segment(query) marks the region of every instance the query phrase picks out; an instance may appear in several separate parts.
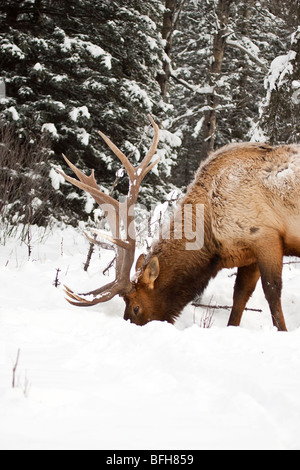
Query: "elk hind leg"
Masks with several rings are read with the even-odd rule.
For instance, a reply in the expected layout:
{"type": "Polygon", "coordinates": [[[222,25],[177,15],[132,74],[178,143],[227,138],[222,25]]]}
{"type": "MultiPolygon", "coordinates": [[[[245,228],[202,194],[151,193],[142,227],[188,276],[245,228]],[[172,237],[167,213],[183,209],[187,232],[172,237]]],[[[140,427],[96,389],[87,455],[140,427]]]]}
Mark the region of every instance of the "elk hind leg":
{"type": "Polygon", "coordinates": [[[263,289],[270,308],[273,324],[277,327],[279,331],[287,331],[282,309],[281,301],[282,283],[283,255],[283,247],[279,239],[273,242],[268,245],[272,247],[272,251],[266,250],[265,247],[261,251],[258,256],[258,263],[261,275],[263,289]]]}
{"type": "Polygon", "coordinates": [[[240,324],[243,313],[248,301],[252,295],[254,291],[260,276],[260,272],[257,264],[256,263],[249,266],[239,268],[238,271],[234,291],[233,306],[229,320],[228,326],[239,326],[240,324]]]}

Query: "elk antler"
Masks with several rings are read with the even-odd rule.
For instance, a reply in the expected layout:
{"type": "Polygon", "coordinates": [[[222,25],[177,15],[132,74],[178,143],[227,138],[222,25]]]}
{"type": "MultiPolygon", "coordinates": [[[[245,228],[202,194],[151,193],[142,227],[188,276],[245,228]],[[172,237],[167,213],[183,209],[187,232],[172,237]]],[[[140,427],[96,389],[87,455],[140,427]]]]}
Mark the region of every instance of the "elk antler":
{"type": "MultiPolygon", "coordinates": [[[[150,121],[154,129],[154,137],[153,142],[149,151],[144,159],[138,167],[134,167],[129,160],[111,141],[106,135],[99,131],[100,135],[125,167],[130,181],[129,193],[123,202],[118,202],[110,196],[100,191],[95,179],[93,170],[90,176],[87,176],[78,169],[63,155],[64,158],[69,167],[74,171],[79,180],[70,177],[60,171],[59,172],[67,181],[89,193],[104,211],[106,215],[112,236],[97,230],[92,232],[110,241],[116,246],[117,257],[116,274],[116,280],[96,290],[83,294],[75,294],[72,290],[65,286],[66,292],[69,298],[67,299],[72,305],[81,306],[90,306],[110,300],[117,295],[123,296],[129,293],[132,289],[132,284],[130,278],[131,269],[134,262],[136,242],[136,238],[134,214],[134,205],[136,204],[141,183],[145,177],[159,162],[159,158],[152,163],[150,162],[156,151],[159,140],[159,128],[150,115],[149,116],[150,121]],[[123,240],[120,235],[120,222],[122,222],[126,232],[126,236],[123,240]]],[[[86,235],[91,242],[97,244],[97,241],[86,235]]]]}

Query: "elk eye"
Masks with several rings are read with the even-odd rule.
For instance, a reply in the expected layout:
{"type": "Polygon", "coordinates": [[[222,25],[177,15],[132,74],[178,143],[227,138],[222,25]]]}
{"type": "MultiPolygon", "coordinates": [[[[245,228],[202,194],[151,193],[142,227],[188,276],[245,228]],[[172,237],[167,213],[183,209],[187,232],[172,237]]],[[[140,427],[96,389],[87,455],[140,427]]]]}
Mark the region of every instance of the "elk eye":
{"type": "Polygon", "coordinates": [[[139,312],[139,307],[138,306],[134,308],[134,313],[136,316],[139,312]]]}

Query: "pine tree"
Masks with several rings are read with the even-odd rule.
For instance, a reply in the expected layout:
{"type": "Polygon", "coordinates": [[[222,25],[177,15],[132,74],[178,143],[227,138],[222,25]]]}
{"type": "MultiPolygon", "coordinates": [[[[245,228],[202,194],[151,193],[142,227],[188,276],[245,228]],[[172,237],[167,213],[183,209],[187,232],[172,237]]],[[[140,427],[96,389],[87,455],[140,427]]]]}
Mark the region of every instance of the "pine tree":
{"type": "MultiPolygon", "coordinates": [[[[162,126],[159,153],[161,157],[160,171],[151,173],[141,193],[144,202],[164,198],[170,187],[170,175],[173,167],[172,182],[181,187],[189,183],[200,162],[211,150],[229,142],[262,138],[263,133],[274,142],[299,141],[299,123],[300,69],[299,35],[300,13],[298,0],[144,0],[5,0],[0,0],[0,120],[13,125],[19,140],[27,145],[43,141],[40,135],[47,135],[51,141],[50,164],[62,164],[61,153],[65,153],[82,169],[94,168],[102,190],[111,188],[119,164],[100,138],[96,130],[101,128],[132,160],[139,160],[149,147],[153,135],[146,116],[150,112],[162,126]]],[[[66,205],[64,195],[68,194],[68,202],[76,220],[86,216],[93,207],[90,199],[76,193],[54,176],[52,167],[51,178],[56,194],[61,195],[62,213],[66,205]]],[[[127,190],[127,179],[123,178],[116,189],[121,193],[127,190]]]]}
{"type": "Polygon", "coordinates": [[[260,104],[265,94],[264,82],[270,64],[274,58],[284,50],[284,44],[287,28],[282,18],[278,16],[278,11],[270,12],[272,2],[251,0],[235,0],[228,2],[221,0],[209,0],[205,2],[196,0],[187,3],[182,13],[180,27],[173,44],[173,76],[175,80],[172,85],[171,101],[178,114],[173,116],[172,131],[181,130],[183,143],[181,151],[186,164],[176,182],[184,181],[187,185],[201,161],[212,149],[233,141],[247,141],[252,137],[255,124],[258,120],[260,104]]]}
{"type": "MultiPolygon", "coordinates": [[[[152,136],[147,117],[148,112],[158,119],[163,109],[157,75],[161,71],[164,48],[161,33],[163,6],[160,0],[149,0],[142,2],[131,0],[36,0],[32,1],[0,0],[0,55],[1,77],[5,80],[7,96],[0,104],[1,117],[14,123],[19,135],[28,140],[33,140],[44,131],[51,138],[54,155],[51,162],[62,164],[61,153],[66,153],[81,169],[95,168],[98,181],[107,189],[115,179],[115,172],[119,164],[96,132],[99,128],[105,133],[127,154],[132,154],[132,158],[137,159],[148,149],[152,136]]],[[[144,199],[152,197],[153,181],[159,187],[163,186],[163,176],[169,173],[169,166],[172,162],[172,145],[163,141],[161,150],[162,160],[159,176],[152,175],[144,189],[144,199]]],[[[68,198],[74,196],[73,207],[79,218],[83,217],[82,206],[83,196],[74,195],[73,189],[68,198]]],[[[126,180],[118,189],[126,192],[126,180]]],[[[63,193],[69,188],[61,186],[63,193]]]]}
{"type": "Polygon", "coordinates": [[[284,23],[284,31],[291,33],[287,35],[285,53],[280,55],[274,59],[271,65],[269,74],[265,82],[267,94],[262,103],[261,112],[261,118],[259,124],[267,139],[273,144],[288,143],[297,143],[300,139],[300,31],[299,27],[300,21],[300,5],[296,0],[291,2],[286,2],[286,8],[282,9],[278,3],[274,2],[273,7],[284,23]]]}

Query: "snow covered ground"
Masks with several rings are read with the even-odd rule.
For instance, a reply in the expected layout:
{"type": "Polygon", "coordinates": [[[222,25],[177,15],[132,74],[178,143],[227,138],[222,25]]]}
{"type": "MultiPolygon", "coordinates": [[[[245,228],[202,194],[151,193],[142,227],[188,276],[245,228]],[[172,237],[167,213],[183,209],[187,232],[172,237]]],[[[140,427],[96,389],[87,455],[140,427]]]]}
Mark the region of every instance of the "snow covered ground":
{"type": "MultiPolygon", "coordinates": [[[[212,328],[204,329],[199,326],[205,310],[189,306],[175,326],[155,322],[141,328],[122,320],[123,304],[121,298],[91,309],[80,309],[70,306],[64,299],[62,288],[55,288],[53,284],[58,268],[60,282],[80,291],[89,290],[104,282],[100,268],[108,263],[107,253],[101,260],[95,254],[89,273],[84,273],[82,267],[87,251],[87,243],[81,233],[68,229],[55,231],[42,240],[34,228],[32,243],[33,251],[28,261],[28,248],[11,239],[0,251],[0,449],[7,449],[300,449],[300,265],[285,266],[283,302],[289,333],[278,333],[272,326],[269,312],[260,285],[250,303],[250,307],[263,309],[263,313],[245,312],[241,328],[226,328],[229,312],[216,310],[212,328]],[[16,388],[12,388],[13,370],[19,348],[20,356],[15,376],[16,388]]],[[[204,303],[231,305],[234,271],[224,271],[209,286],[203,298],[204,303]]]]}

